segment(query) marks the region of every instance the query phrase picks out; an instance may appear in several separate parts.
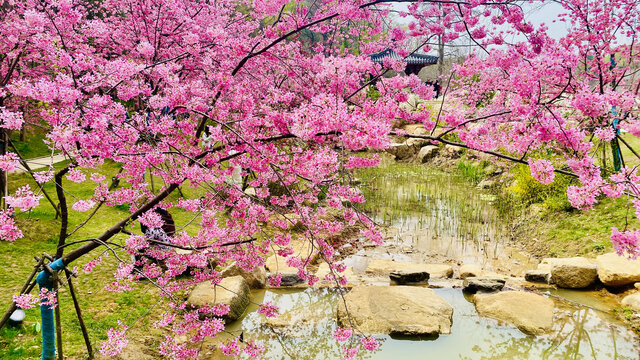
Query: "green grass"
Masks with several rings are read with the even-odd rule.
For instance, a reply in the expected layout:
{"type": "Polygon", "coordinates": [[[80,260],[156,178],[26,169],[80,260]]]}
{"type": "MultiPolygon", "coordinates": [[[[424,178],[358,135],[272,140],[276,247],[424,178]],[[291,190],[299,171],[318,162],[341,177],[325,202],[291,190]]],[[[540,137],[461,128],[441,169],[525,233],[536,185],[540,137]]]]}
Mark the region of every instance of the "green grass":
{"type": "MultiPolygon", "coordinates": [[[[94,344],[94,351],[98,351],[100,342],[105,339],[107,330],[116,325],[118,319],[124,319],[125,324],[131,325],[131,337],[161,339],[162,334],[150,325],[161,311],[153,306],[158,301],[157,290],[148,282],[138,282],[132,291],[124,293],[107,292],[104,288],[111,281],[118,262],[113,255],[107,255],[91,274],[84,274],[80,269],[79,276],[74,282],[90,337],[94,344]]],[[[28,213],[18,213],[16,217],[25,237],[12,243],[0,241],[0,276],[3,280],[0,284],[0,311],[7,309],[14,295],[18,294],[35,263],[33,257],[43,253],[54,254],[61,220],[55,218],[55,211],[46,199],[42,199],[39,207],[28,213]]],[[[41,335],[38,330],[39,318],[39,308],[26,310],[26,321],[21,328],[4,327],[0,332],[0,359],[39,359],[41,349],[41,335]]],[[[83,338],[68,289],[64,288],[60,292],[61,300],[62,324],[65,356],[71,359],[84,359],[86,351],[83,338]]],[[[107,207],[103,206],[87,225],[72,236],[67,242],[95,237],[129,214],[128,206],[107,207]]],[[[89,180],[79,185],[64,179],[69,207],[78,199],[88,199],[93,193],[93,183],[89,180]]],[[[28,183],[33,190],[38,188],[28,174],[15,174],[10,177],[10,192],[28,183]]],[[[170,210],[178,228],[191,222],[192,213],[175,208],[170,210]]],[[[69,209],[69,230],[84,221],[90,212],[82,213],[69,209]]],[[[107,163],[93,171],[106,175],[109,180],[120,167],[114,163],[107,163]]],[[[182,192],[188,198],[199,197],[203,191],[183,185],[182,192]]],[[[72,264],[80,268],[100,253],[99,249],[72,264]]],[[[198,220],[185,227],[188,233],[195,234],[200,226],[198,220]]],[[[54,186],[50,183],[45,185],[45,189],[57,203],[54,186]]],[[[162,186],[161,179],[154,178],[156,190],[162,186]]],[[[122,242],[126,235],[119,235],[113,241],[122,242]]],[[[66,163],[55,164],[57,169],[62,168],[66,163]]],[[[174,194],[168,200],[174,200],[179,194],[174,194]]],[[[139,227],[129,229],[139,233],[139,227]]]]}
{"type": "Polygon", "coordinates": [[[477,184],[487,177],[487,175],[484,169],[486,164],[484,162],[472,161],[468,161],[461,159],[458,163],[457,169],[459,174],[465,179],[473,184],[477,184]]]}
{"type": "Polygon", "coordinates": [[[50,155],[51,151],[45,143],[45,132],[43,129],[32,127],[26,128],[25,141],[20,141],[20,131],[13,131],[11,134],[11,140],[21,155],[26,159],[40,157],[50,155]]]}
{"type": "Polygon", "coordinates": [[[640,228],[640,222],[635,218],[634,211],[628,199],[624,198],[612,199],[603,197],[592,210],[581,211],[576,209],[569,211],[551,211],[540,214],[539,222],[533,219],[529,227],[531,237],[536,239],[554,256],[567,256],[580,255],[593,256],[612,251],[610,236],[612,227],[624,228],[626,223],[631,228],[640,228]]]}

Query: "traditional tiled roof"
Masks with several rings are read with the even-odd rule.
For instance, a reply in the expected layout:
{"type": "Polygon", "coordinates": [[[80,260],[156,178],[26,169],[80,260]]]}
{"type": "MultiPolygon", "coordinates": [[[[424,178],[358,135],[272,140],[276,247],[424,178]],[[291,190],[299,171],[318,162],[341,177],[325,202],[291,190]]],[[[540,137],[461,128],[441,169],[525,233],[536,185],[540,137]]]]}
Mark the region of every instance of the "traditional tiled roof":
{"type": "Polygon", "coordinates": [[[398,55],[394,50],[388,49],[381,52],[374,54],[370,56],[374,63],[382,63],[385,58],[390,58],[394,60],[402,60],[409,64],[436,64],[438,61],[438,56],[426,55],[427,54],[414,53],[405,58],[398,55]]]}

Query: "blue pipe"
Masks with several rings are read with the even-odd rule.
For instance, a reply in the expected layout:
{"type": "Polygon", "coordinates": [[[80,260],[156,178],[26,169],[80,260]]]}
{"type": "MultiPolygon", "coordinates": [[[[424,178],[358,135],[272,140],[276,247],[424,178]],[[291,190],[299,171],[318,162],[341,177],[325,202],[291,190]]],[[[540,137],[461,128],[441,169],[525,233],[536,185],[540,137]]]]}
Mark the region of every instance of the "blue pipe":
{"type": "MultiPolygon", "coordinates": [[[[56,347],[54,314],[53,309],[48,305],[41,304],[40,308],[41,312],[42,332],[42,360],[50,360],[55,358],[56,347]]],[[[36,280],[39,286],[39,289],[45,288],[52,292],[54,288],[51,276],[45,269],[37,275],[36,280]]],[[[61,270],[65,267],[61,258],[48,264],[51,269],[55,271],[61,270]]]]}

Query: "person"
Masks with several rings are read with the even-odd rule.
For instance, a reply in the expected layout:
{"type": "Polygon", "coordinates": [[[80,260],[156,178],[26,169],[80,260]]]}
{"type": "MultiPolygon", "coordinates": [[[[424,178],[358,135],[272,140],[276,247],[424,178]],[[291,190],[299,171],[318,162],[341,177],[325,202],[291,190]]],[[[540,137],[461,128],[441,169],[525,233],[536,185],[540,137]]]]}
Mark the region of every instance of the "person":
{"type": "MultiPolygon", "coordinates": [[[[176,230],[174,221],[170,213],[166,210],[157,206],[153,211],[161,217],[163,224],[161,228],[150,228],[142,223],[140,224],[141,230],[147,240],[151,240],[149,250],[154,248],[158,250],[165,250],[169,248],[168,246],[164,246],[159,243],[171,243],[171,238],[175,233],[176,230]]],[[[138,253],[134,255],[134,267],[133,272],[138,273],[142,271],[147,259],[149,259],[153,262],[157,262],[157,260],[149,256],[142,253],[138,253]]]]}
{"type": "Polygon", "coordinates": [[[435,97],[437,100],[440,94],[440,87],[439,80],[437,80],[434,85],[435,97]]]}
{"type": "Polygon", "coordinates": [[[205,126],[204,131],[202,134],[201,138],[202,140],[202,144],[205,150],[210,150],[210,149],[213,144],[213,137],[210,130],[208,126],[205,126]]]}

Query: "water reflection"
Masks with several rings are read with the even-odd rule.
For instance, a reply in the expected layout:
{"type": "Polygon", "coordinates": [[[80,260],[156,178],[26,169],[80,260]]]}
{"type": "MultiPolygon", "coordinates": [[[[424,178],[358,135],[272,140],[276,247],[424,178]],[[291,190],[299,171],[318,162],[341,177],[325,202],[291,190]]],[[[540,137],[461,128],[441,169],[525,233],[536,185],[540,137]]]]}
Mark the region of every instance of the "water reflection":
{"type": "MultiPolygon", "coordinates": [[[[509,235],[487,195],[477,191],[462,179],[417,165],[384,162],[381,169],[369,170],[360,174],[367,199],[366,208],[378,221],[386,226],[396,250],[407,247],[481,265],[485,269],[516,274],[534,266],[533,262],[508,246],[509,235]]],[[[433,290],[454,308],[452,334],[435,337],[401,337],[377,336],[383,342],[378,352],[358,353],[358,359],[393,360],[405,359],[470,360],[588,359],[639,360],[640,340],[632,331],[617,324],[612,315],[596,309],[608,309],[613,306],[593,293],[550,289],[550,296],[570,299],[571,303],[556,301],[553,332],[541,337],[527,336],[514,327],[479,317],[471,300],[458,289],[444,288],[433,290]]],[[[245,339],[253,339],[264,344],[266,348],[264,359],[299,359],[310,360],[343,359],[343,347],[356,345],[339,343],[331,336],[336,327],[336,306],[342,290],[310,288],[305,290],[262,290],[253,293],[253,303],[271,301],[281,308],[281,316],[271,322],[256,312],[257,307],[253,304],[241,319],[227,328],[236,334],[244,331],[245,339]]],[[[364,249],[344,262],[363,273],[371,256],[402,261],[420,261],[410,252],[406,253],[384,249],[364,249]]]]}
{"type": "MultiPolygon", "coordinates": [[[[530,359],[598,359],[639,360],[638,350],[640,343],[637,336],[624,327],[613,324],[595,310],[558,303],[555,312],[554,330],[548,335],[539,337],[525,335],[514,327],[500,324],[494,320],[478,317],[474,306],[459,289],[435,289],[436,293],[455,308],[451,335],[442,335],[436,338],[416,338],[379,336],[383,341],[382,347],[375,353],[361,353],[361,359],[393,360],[402,359],[466,359],[470,360],[499,359],[503,360],[530,359]]],[[[252,338],[263,342],[267,348],[265,359],[341,359],[343,343],[337,343],[331,335],[336,326],[335,309],[340,298],[335,289],[307,289],[303,291],[256,291],[254,300],[272,301],[280,306],[286,318],[284,322],[293,325],[289,328],[282,328],[278,319],[273,327],[263,316],[253,312],[248,313],[243,319],[233,324],[234,329],[245,331],[245,338],[252,338]]]]}
{"type": "Polygon", "coordinates": [[[393,162],[386,159],[379,168],[366,170],[361,173],[362,181],[362,188],[367,200],[365,208],[379,224],[383,225],[395,244],[401,247],[412,247],[428,254],[438,255],[468,263],[475,263],[489,270],[498,270],[499,264],[508,261],[511,272],[521,274],[528,268],[533,267],[528,264],[530,260],[508,246],[510,234],[505,225],[505,221],[491,204],[492,196],[476,189],[462,178],[419,165],[393,162]]]}

